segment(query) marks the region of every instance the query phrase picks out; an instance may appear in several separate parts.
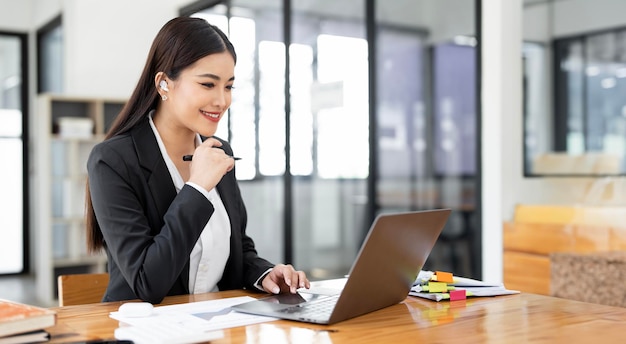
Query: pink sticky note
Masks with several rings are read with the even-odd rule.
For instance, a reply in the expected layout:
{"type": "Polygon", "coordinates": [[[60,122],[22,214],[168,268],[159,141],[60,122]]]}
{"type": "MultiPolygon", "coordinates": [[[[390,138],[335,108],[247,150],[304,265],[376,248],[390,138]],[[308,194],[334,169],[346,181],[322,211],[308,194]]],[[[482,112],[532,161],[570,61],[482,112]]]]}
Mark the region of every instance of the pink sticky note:
{"type": "Polygon", "coordinates": [[[458,290],[451,290],[449,291],[450,297],[450,301],[461,300],[465,300],[466,298],[466,291],[462,289],[458,290]]]}

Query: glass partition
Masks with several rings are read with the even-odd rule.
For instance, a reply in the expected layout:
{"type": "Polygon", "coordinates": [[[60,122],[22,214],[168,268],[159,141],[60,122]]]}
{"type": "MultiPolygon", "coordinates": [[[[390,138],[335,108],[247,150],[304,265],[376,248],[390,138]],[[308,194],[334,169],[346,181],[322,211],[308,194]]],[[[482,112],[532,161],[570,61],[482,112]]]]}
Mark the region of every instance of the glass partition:
{"type": "Polygon", "coordinates": [[[452,207],[453,213],[426,268],[433,266],[470,277],[480,278],[480,227],[477,222],[477,137],[475,0],[407,0],[332,0],[265,1],[233,0],[194,14],[225,28],[237,49],[236,84],[227,125],[220,128],[217,135],[229,140],[239,157],[236,170],[248,211],[248,232],[255,240],[259,253],[273,261],[291,263],[307,272],[312,279],[340,277],[348,272],[374,217],[380,213],[452,207]]]}
{"type": "Polygon", "coordinates": [[[391,212],[440,208],[452,208],[452,214],[425,267],[442,269],[466,276],[480,276],[480,227],[477,221],[477,136],[477,56],[475,26],[475,2],[470,0],[412,1],[410,7],[404,0],[377,1],[376,14],[376,76],[377,176],[377,202],[380,212],[391,212]]]}
{"type": "Polygon", "coordinates": [[[325,7],[315,0],[302,0],[293,2],[292,13],[292,44],[290,49],[291,143],[291,155],[293,182],[294,261],[298,266],[310,271],[314,278],[341,276],[348,272],[360,245],[364,223],[365,198],[369,164],[368,47],[366,36],[364,0],[324,1],[325,7]],[[311,163],[310,169],[306,169],[305,161],[311,163]]]}
{"type": "Polygon", "coordinates": [[[282,5],[282,0],[268,0],[252,2],[233,0],[230,8],[221,4],[193,14],[203,18],[227,32],[236,50],[238,58],[235,73],[236,80],[232,104],[227,116],[227,121],[221,123],[216,135],[229,141],[236,155],[242,158],[236,165],[236,173],[247,208],[248,222],[248,234],[254,238],[257,250],[266,259],[276,262],[285,262],[283,245],[284,239],[284,223],[283,216],[285,209],[283,176],[285,169],[285,110],[284,81],[285,57],[282,24],[283,18],[282,13],[275,10],[282,5]]]}

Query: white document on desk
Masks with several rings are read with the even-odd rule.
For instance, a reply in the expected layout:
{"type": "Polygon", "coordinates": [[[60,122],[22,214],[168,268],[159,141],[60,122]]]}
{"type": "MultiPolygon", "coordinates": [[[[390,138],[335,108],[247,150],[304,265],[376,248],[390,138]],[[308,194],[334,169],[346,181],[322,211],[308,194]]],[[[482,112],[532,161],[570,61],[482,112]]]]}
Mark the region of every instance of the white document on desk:
{"type": "MultiPolygon", "coordinates": [[[[506,289],[503,283],[492,283],[464,277],[453,276],[453,283],[447,283],[456,290],[467,290],[469,297],[482,297],[517,294],[521,291],[506,289]]],[[[432,293],[422,291],[422,286],[428,284],[434,274],[434,271],[426,271],[422,270],[419,273],[412,287],[409,292],[409,295],[437,301],[447,299],[445,293],[432,293]]]]}
{"type": "MultiPolygon", "coordinates": [[[[449,283],[450,286],[461,287],[503,287],[503,283],[492,283],[474,279],[463,277],[453,276],[453,283],[449,283]]],[[[427,284],[431,279],[434,274],[434,271],[421,270],[418,275],[413,285],[427,284]]]]}
{"type": "Polygon", "coordinates": [[[230,298],[154,307],[153,315],[146,317],[122,317],[119,312],[111,312],[110,317],[128,325],[152,327],[156,324],[162,324],[169,327],[173,324],[190,330],[207,331],[211,331],[277,320],[277,318],[253,315],[236,312],[229,309],[233,305],[254,300],[254,298],[247,296],[230,298]]]}
{"type": "MultiPolygon", "coordinates": [[[[505,289],[504,286],[492,287],[489,286],[485,287],[458,287],[454,290],[459,290],[463,289],[471,293],[470,297],[481,297],[496,296],[517,294],[521,291],[505,289]]],[[[441,301],[445,299],[444,293],[433,293],[423,292],[419,286],[413,286],[409,292],[409,295],[432,300],[437,301],[441,301]]]]}

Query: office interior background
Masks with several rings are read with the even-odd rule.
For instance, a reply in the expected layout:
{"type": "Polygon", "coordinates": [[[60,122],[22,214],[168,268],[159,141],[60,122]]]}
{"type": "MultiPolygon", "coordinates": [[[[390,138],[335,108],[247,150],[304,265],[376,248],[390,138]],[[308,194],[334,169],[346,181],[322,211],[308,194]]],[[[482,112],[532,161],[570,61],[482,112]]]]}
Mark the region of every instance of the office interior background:
{"type": "MultiPolygon", "coordinates": [[[[2,160],[0,271],[0,297],[10,297],[12,292],[3,281],[15,276],[35,276],[36,283],[54,285],[54,273],[88,271],[93,265],[88,257],[53,266],[52,274],[37,278],[45,259],[63,261],[67,252],[61,248],[69,231],[38,227],[40,184],[37,179],[39,156],[33,148],[40,137],[34,134],[42,109],[37,100],[44,94],[91,98],[126,99],[134,87],[155,34],[166,21],[181,14],[203,17],[227,31],[237,50],[236,87],[231,108],[217,135],[229,140],[238,156],[237,175],[248,209],[250,233],[261,255],[275,262],[290,262],[316,279],[337,277],[347,273],[375,214],[447,207],[454,211],[425,267],[493,281],[502,280],[502,223],[512,218],[516,204],[580,204],[589,201],[589,191],[600,181],[619,180],[625,169],[626,96],[626,19],[622,18],[626,3],[619,0],[346,0],[342,1],[288,0],[175,1],[0,0],[0,149],[2,160]],[[597,168],[552,163],[548,160],[583,154],[598,155],[610,162],[597,168]]],[[[50,287],[37,287],[31,302],[48,302],[50,287]]],[[[63,203],[50,194],[49,204],[63,203]]]]}

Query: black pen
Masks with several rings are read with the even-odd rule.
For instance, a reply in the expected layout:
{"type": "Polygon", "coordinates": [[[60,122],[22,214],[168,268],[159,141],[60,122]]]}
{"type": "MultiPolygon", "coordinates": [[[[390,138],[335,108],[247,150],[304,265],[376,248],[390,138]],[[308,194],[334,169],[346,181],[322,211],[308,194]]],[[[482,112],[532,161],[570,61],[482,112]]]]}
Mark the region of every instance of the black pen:
{"type": "MultiPolygon", "coordinates": [[[[192,161],[193,155],[184,155],[183,157],[183,161],[192,161]]],[[[241,158],[239,157],[231,157],[235,160],[241,160],[241,158]]]]}

